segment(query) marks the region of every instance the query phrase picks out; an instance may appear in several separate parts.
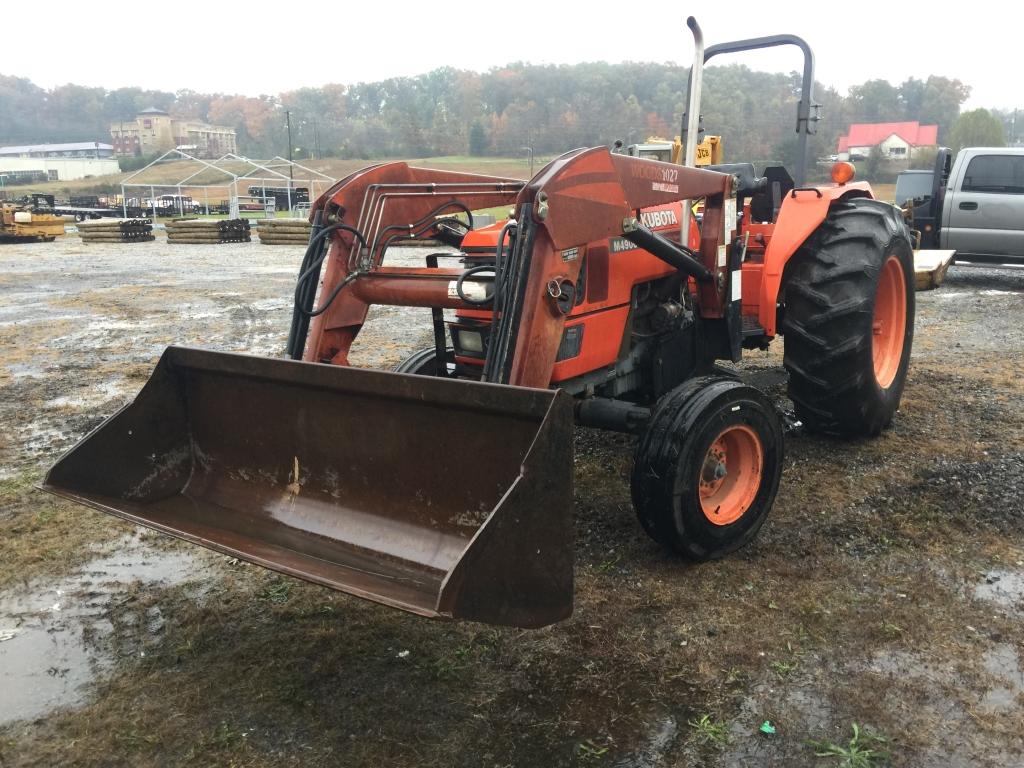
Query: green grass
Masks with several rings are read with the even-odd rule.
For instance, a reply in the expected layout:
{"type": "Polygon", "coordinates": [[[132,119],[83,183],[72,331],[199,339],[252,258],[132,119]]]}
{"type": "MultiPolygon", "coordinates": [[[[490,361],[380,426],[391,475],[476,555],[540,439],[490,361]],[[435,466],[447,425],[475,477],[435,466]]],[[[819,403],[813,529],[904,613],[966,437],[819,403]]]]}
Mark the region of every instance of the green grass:
{"type": "Polygon", "coordinates": [[[0,539],[3,543],[3,555],[0,559],[0,587],[56,572],[63,572],[95,555],[89,544],[108,540],[117,536],[121,529],[111,518],[49,495],[35,488],[42,477],[37,470],[28,470],[0,481],[0,539]]]}
{"type": "Polygon", "coordinates": [[[608,752],[608,748],[599,746],[589,739],[576,745],[576,754],[581,762],[594,761],[604,758],[608,752]]]}
{"type": "Polygon", "coordinates": [[[870,768],[881,765],[888,760],[888,753],[878,750],[874,747],[886,741],[884,737],[861,730],[857,723],[852,723],[852,736],[847,744],[841,745],[822,740],[808,740],[806,743],[815,750],[815,754],[819,757],[835,759],[834,765],[838,768],[870,768]]]}
{"type": "Polygon", "coordinates": [[[473,214],[489,214],[495,217],[495,219],[499,221],[509,218],[513,209],[513,205],[505,205],[503,206],[499,206],[477,210],[473,214]]]}
{"type": "Polygon", "coordinates": [[[267,584],[261,593],[261,598],[272,603],[282,604],[287,602],[295,585],[294,579],[276,578],[268,584],[267,584]]]}
{"type": "Polygon", "coordinates": [[[696,740],[702,744],[718,746],[724,746],[728,741],[728,727],[725,723],[713,721],[708,714],[704,714],[698,719],[688,721],[688,725],[694,730],[696,740]]]}

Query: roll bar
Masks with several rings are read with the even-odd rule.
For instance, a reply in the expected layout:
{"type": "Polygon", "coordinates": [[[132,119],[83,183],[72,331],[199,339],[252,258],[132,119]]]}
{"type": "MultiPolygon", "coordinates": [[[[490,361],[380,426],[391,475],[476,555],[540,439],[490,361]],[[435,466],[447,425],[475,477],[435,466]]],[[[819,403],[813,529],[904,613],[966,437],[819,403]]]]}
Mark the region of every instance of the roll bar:
{"type": "Polygon", "coordinates": [[[702,33],[696,20],[692,16],[687,19],[687,25],[693,34],[695,49],[694,63],[689,73],[687,91],[687,109],[682,122],[682,139],[685,149],[685,165],[692,165],[695,158],[700,112],[700,105],[704,65],[715,55],[789,45],[797,46],[803,51],[804,59],[800,102],[797,109],[798,157],[794,175],[797,188],[805,183],[807,163],[807,137],[815,133],[814,124],[821,118],[818,112],[820,105],[813,101],[814,67],[814,55],[808,43],[798,36],[789,34],[766,36],[718,44],[705,48],[702,33]]]}

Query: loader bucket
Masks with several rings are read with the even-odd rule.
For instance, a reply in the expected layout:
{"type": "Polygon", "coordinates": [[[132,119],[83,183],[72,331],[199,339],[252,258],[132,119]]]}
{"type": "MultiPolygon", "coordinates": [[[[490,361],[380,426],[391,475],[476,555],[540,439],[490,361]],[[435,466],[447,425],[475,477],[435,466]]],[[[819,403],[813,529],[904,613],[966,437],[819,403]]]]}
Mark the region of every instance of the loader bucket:
{"type": "Polygon", "coordinates": [[[424,616],[467,619],[501,625],[540,627],[568,617],[572,608],[572,410],[569,396],[557,392],[408,375],[169,346],[140,394],[62,457],[46,476],[42,488],[131,521],[289,575],[424,616]]]}

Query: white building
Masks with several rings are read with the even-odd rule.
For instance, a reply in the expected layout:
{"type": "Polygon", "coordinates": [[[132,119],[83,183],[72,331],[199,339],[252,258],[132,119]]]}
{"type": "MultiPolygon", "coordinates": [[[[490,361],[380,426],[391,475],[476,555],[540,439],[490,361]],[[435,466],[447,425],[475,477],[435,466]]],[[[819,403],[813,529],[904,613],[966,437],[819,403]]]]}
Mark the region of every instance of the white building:
{"type": "Polygon", "coordinates": [[[92,158],[96,159],[113,157],[114,149],[111,144],[95,141],[93,142],[50,143],[40,144],[0,147],[0,157],[73,158],[92,158]]]}
{"type": "Polygon", "coordinates": [[[14,183],[29,183],[37,181],[68,181],[120,173],[120,169],[117,161],[113,157],[113,145],[97,142],[77,142],[73,143],[46,144],[0,147],[0,174],[3,178],[4,186],[14,183]]]}

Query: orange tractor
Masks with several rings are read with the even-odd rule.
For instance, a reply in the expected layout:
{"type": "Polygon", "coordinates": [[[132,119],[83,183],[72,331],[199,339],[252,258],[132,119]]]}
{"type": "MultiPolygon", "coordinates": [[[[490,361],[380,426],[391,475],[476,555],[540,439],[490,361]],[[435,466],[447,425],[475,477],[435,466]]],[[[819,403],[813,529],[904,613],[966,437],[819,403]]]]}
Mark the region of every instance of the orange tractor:
{"type": "Polygon", "coordinates": [[[717,53],[796,42],[808,57],[797,131],[811,131],[813,63],[804,41],[786,35],[703,49],[698,26],[690,20],[697,44],[684,133],[689,166],[631,157],[601,147],[572,151],[551,162],[528,182],[385,163],[365,168],[339,182],[315,203],[313,234],[298,278],[286,360],[170,347],[140,394],[56,463],[43,487],[132,521],[298,577],[418,614],[536,628],[565,618],[572,612],[572,424],[639,434],[632,480],[632,497],[642,526],[655,540],[694,561],[720,557],[754,537],[774,502],[782,468],[784,427],[767,397],[718,365],[782,336],[796,416],[810,429],[850,436],[875,435],[891,421],[901,399],[913,336],[914,286],[910,236],[897,208],[873,199],[868,184],[851,182],[848,165],[837,165],[833,186],[804,187],[800,165],[796,184],[785,170],[740,163],[703,169],[692,167],[703,62],[717,53]],[[430,310],[435,342],[390,372],[352,368],[347,359],[373,304],[430,310]],[[453,247],[414,267],[389,265],[387,251],[397,240],[440,239],[453,247]],[[472,210],[514,205],[514,219],[473,230],[472,210]]]}

